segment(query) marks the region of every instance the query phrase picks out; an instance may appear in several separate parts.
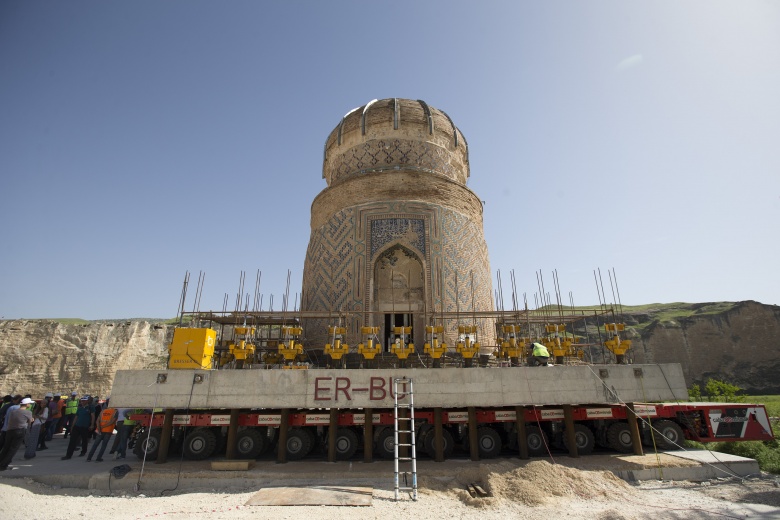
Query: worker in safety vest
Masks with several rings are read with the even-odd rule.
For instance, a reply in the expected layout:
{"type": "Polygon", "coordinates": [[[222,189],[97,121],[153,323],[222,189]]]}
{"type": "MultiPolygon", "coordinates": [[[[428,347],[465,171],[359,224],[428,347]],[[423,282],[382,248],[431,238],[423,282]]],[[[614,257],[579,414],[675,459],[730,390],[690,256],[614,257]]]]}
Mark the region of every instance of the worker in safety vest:
{"type": "Polygon", "coordinates": [[[70,398],[68,398],[65,404],[65,411],[66,421],[64,429],[64,438],[67,438],[72,429],[73,423],[74,422],[78,407],[77,391],[72,391],[70,398]]]}
{"type": "Polygon", "coordinates": [[[547,366],[549,358],[549,353],[545,346],[539,343],[535,342],[533,345],[533,350],[532,355],[534,359],[537,366],[547,366]]]}
{"type": "Polygon", "coordinates": [[[136,425],[136,421],[129,418],[132,416],[130,415],[144,413],[143,409],[126,408],[121,410],[121,414],[118,418],[123,419],[122,427],[119,433],[120,437],[119,444],[117,451],[116,459],[124,459],[126,456],[126,451],[129,439],[136,425]]]}
{"type": "Polygon", "coordinates": [[[97,428],[99,435],[93,444],[92,448],[87,457],[87,461],[91,461],[94,453],[100,444],[101,448],[97,455],[96,462],[103,462],[102,457],[105,451],[109,441],[114,431],[117,420],[118,413],[116,408],[108,407],[108,399],[106,401],[97,422],[97,428]]]}

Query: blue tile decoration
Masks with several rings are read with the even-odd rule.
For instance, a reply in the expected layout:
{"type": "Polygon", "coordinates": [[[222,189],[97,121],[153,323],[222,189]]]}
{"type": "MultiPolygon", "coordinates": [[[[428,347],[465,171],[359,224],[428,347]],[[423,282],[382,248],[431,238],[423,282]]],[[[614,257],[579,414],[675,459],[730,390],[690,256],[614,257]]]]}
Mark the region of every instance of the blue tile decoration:
{"type": "Polygon", "coordinates": [[[371,220],[371,229],[370,233],[371,243],[371,251],[370,258],[373,259],[377,251],[387,244],[396,241],[401,240],[415,248],[424,255],[426,254],[425,243],[425,224],[423,219],[393,218],[388,219],[377,219],[371,220]]]}

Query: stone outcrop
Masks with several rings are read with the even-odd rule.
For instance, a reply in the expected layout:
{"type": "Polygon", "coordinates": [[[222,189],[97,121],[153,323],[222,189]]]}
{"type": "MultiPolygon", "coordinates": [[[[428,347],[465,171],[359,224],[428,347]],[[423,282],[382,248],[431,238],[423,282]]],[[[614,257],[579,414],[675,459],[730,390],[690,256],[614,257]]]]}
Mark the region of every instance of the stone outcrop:
{"type": "Polygon", "coordinates": [[[709,378],[719,379],[738,386],[753,394],[780,394],[780,306],[766,305],[753,301],[746,301],[732,304],[713,303],[693,304],[679,304],[675,311],[683,317],[672,316],[668,307],[655,311],[651,309],[626,318],[634,317],[633,358],[636,363],[665,363],[676,362],[681,364],[688,384],[703,383],[709,378]]]}
{"type": "MultiPolygon", "coordinates": [[[[780,306],[765,305],[754,301],[735,303],[670,304],[643,307],[641,312],[627,313],[625,317],[633,343],[630,357],[637,363],[680,363],[688,385],[705,382],[709,376],[734,384],[753,394],[780,394],[780,306]]],[[[73,325],[43,320],[0,320],[0,393],[29,393],[38,397],[49,391],[89,393],[103,396],[110,392],[116,370],[165,368],[167,359],[167,346],[171,340],[174,326],[142,320],[88,323],[73,325]]]]}
{"type": "Polygon", "coordinates": [[[167,360],[167,347],[174,327],[145,321],[95,322],[83,324],[64,324],[53,321],[39,320],[10,320],[0,322],[0,393],[29,393],[37,397],[43,396],[48,391],[68,393],[74,390],[82,394],[105,396],[109,393],[117,370],[165,367],[167,360]]]}

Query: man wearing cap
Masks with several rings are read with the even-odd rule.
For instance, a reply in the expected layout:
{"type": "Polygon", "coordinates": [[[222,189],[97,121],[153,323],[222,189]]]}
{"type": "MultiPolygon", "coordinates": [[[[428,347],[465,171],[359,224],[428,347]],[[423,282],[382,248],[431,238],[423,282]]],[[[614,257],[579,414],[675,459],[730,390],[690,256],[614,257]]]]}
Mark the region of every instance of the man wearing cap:
{"type": "Polygon", "coordinates": [[[84,456],[87,452],[89,437],[89,432],[94,428],[95,420],[94,410],[88,405],[89,401],[89,397],[85,396],[80,399],[71,431],[72,434],[67,448],[66,455],[60,459],[67,460],[71,458],[78,444],[81,443],[81,451],[79,456],[84,456]]]}
{"type": "Polygon", "coordinates": [[[78,405],[77,391],[72,391],[70,398],[68,398],[65,404],[65,412],[66,421],[64,429],[64,438],[67,438],[72,428],[73,422],[75,418],[78,405]]]}
{"type": "Polygon", "coordinates": [[[19,447],[22,443],[28,428],[32,424],[33,420],[32,414],[27,408],[34,402],[29,398],[23,398],[20,403],[19,408],[9,411],[6,421],[8,427],[6,435],[6,440],[0,453],[0,471],[5,471],[19,447]]]}

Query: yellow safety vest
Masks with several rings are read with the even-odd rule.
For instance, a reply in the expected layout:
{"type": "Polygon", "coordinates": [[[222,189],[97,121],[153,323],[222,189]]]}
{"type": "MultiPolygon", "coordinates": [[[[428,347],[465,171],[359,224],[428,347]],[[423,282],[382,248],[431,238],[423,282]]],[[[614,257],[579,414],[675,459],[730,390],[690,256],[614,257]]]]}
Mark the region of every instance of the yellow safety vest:
{"type": "Polygon", "coordinates": [[[74,398],[73,398],[66,400],[65,414],[68,415],[72,415],[76,414],[76,411],[78,407],[78,400],[74,398]]]}

